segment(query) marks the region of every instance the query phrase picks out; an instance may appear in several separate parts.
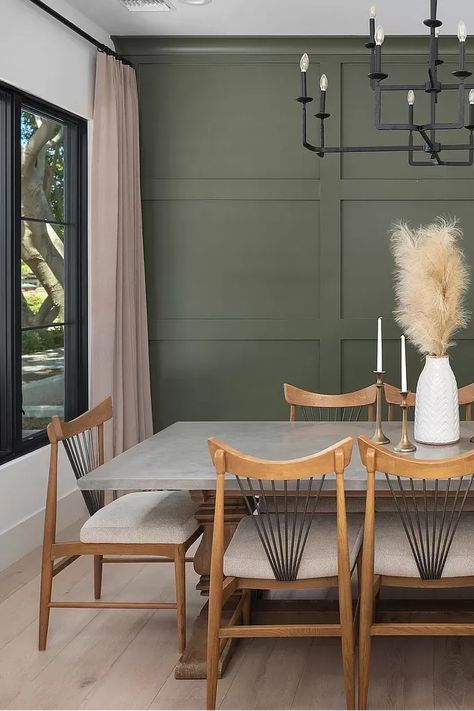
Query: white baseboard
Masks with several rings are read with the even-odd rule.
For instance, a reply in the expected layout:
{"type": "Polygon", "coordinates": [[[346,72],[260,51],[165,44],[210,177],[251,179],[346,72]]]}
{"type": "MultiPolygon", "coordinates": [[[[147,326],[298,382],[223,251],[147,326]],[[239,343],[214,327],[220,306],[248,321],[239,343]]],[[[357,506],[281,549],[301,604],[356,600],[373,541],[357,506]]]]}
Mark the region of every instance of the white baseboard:
{"type": "MultiPolygon", "coordinates": [[[[42,544],[44,517],[44,508],[21,521],[12,527],[0,533],[0,571],[29,553],[42,544]]],[[[58,499],[57,520],[57,529],[62,530],[87,515],[87,510],[81,493],[77,488],[58,499]]]]}

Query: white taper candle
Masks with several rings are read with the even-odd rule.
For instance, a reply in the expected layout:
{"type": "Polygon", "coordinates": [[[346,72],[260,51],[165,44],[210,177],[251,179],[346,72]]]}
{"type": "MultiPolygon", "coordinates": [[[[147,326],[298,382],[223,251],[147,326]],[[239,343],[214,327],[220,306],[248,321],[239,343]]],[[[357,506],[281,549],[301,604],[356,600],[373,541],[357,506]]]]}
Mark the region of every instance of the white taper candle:
{"type": "Polygon", "coordinates": [[[401,392],[408,392],[407,381],[406,356],[406,350],[405,337],[403,334],[401,337],[401,392]]]}
{"type": "Polygon", "coordinates": [[[380,316],[378,319],[377,342],[377,361],[376,372],[383,372],[382,347],[382,319],[380,316]]]}

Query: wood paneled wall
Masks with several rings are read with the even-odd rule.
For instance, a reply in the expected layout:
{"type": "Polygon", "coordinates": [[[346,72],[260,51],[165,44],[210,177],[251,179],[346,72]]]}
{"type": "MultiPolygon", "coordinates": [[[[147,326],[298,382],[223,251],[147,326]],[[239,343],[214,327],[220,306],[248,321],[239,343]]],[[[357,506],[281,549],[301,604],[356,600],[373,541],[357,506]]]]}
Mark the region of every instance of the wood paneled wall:
{"type": "MultiPolygon", "coordinates": [[[[177,420],[210,419],[285,419],[288,413],[281,394],[284,381],[330,393],[355,389],[372,382],[375,359],[376,316],[385,316],[385,360],[388,382],[399,383],[399,330],[393,319],[392,263],[387,235],[391,225],[402,218],[418,224],[442,215],[457,215],[465,230],[465,250],[472,265],[474,254],[474,168],[411,168],[405,154],[327,156],[322,161],[301,147],[300,107],[294,100],[300,91],[299,56],[304,50],[310,53],[309,87],[316,97],[322,71],[329,77],[327,143],[368,144],[406,140],[405,135],[382,134],[373,128],[373,106],[367,78],[367,57],[362,38],[214,39],[114,38],[120,51],[132,58],[138,73],[141,111],[142,179],[151,360],[156,428],[177,420]]],[[[392,81],[424,81],[426,42],[415,38],[388,40],[384,46],[386,68],[392,81]]],[[[452,356],[459,385],[474,381],[474,330],[472,326],[462,334],[452,356]]],[[[404,120],[407,112],[406,95],[389,95],[384,114],[388,120],[404,120]]],[[[441,72],[448,77],[456,62],[456,44],[445,38],[440,50],[448,58],[441,72]]],[[[421,364],[418,354],[409,350],[409,381],[414,388],[421,364]]],[[[442,98],[441,110],[446,119],[456,113],[451,99],[442,98]]],[[[417,96],[415,115],[422,123],[426,96],[417,96]]]]}

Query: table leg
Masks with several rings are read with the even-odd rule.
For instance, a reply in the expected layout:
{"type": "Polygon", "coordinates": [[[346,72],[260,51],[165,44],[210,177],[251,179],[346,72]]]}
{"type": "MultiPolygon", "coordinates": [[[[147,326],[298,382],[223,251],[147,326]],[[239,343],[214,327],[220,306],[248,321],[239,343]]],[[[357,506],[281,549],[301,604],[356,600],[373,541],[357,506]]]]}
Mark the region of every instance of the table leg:
{"type": "MultiPolygon", "coordinates": [[[[207,600],[198,617],[194,622],[188,638],[187,646],[175,669],[175,679],[206,679],[207,607],[207,600]]],[[[203,492],[200,506],[195,516],[203,528],[203,536],[194,557],[194,567],[200,578],[197,588],[204,597],[209,595],[209,580],[214,517],[214,492],[203,492]]],[[[243,500],[238,494],[229,494],[225,499],[224,526],[225,546],[227,547],[241,518],[248,513],[243,500]]],[[[232,653],[236,640],[232,640],[225,648],[220,661],[219,673],[222,674],[227,663],[232,653]]],[[[230,619],[239,597],[229,599],[224,607],[222,618],[224,624],[230,619]]]]}

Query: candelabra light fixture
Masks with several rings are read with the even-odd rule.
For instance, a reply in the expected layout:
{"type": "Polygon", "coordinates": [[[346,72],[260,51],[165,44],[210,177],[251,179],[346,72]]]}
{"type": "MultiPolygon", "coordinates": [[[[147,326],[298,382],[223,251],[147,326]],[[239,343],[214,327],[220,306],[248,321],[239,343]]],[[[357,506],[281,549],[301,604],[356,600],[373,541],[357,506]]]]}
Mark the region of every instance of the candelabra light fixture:
{"type": "Polygon", "coordinates": [[[325,74],[320,77],[319,110],[315,115],[319,122],[319,145],[314,145],[307,140],[307,106],[313,99],[307,92],[307,75],[309,67],[309,56],[305,53],[301,58],[300,64],[301,78],[301,95],[297,100],[302,106],[302,132],[303,146],[322,158],[329,153],[386,152],[407,152],[410,166],[468,166],[473,164],[474,154],[474,84],[465,83],[472,73],[466,69],[465,51],[467,34],[464,22],[459,22],[458,29],[459,50],[458,67],[452,74],[457,81],[450,83],[440,82],[437,68],[444,62],[439,56],[439,29],[443,23],[437,17],[437,0],[430,0],[430,17],[423,22],[429,29],[428,77],[426,82],[421,84],[387,84],[388,75],[382,68],[382,48],[384,41],[384,29],[376,24],[376,10],[371,6],[369,13],[369,39],[366,46],[370,53],[370,69],[368,77],[374,96],[375,128],[384,131],[407,131],[408,137],[406,145],[360,146],[325,146],[325,122],[330,116],[327,110],[328,80],[325,74]],[[402,92],[406,94],[407,108],[407,123],[387,123],[382,120],[382,97],[388,92],[402,92]],[[438,99],[442,92],[453,92],[457,98],[457,119],[451,123],[438,121],[437,117],[438,99]],[[416,92],[426,92],[429,96],[429,116],[424,124],[415,121],[415,104],[416,92]],[[464,138],[460,143],[442,143],[439,139],[439,130],[462,130],[464,138]],[[459,160],[444,160],[446,150],[463,153],[459,160]],[[466,102],[469,106],[467,122],[465,124],[466,102]],[[423,159],[420,153],[428,156],[423,159]]]}

